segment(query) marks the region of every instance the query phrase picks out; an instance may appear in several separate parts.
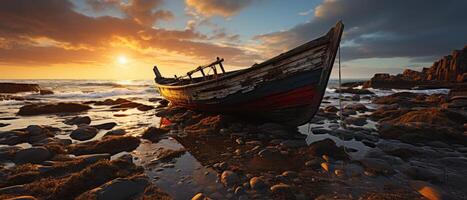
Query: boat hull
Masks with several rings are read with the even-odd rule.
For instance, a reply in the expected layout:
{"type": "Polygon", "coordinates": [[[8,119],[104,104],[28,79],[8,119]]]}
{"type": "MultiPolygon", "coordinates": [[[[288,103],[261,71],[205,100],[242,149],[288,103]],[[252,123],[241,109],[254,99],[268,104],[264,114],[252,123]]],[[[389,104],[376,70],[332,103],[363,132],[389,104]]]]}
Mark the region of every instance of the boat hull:
{"type": "Polygon", "coordinates": [[[249,117],[255,117],[292,126],[297,126],[309,122],[318,110],[325,91],[342,33],[343,25],[339,23],[326,35],[262,63],[247,69],[238,71],[215,79],[187,85],[169,85],[160,83],[156,78],[156,84],[161,95],[170,101],[172,106],[180,106],[199,111],[233,114],[249,117]]]}

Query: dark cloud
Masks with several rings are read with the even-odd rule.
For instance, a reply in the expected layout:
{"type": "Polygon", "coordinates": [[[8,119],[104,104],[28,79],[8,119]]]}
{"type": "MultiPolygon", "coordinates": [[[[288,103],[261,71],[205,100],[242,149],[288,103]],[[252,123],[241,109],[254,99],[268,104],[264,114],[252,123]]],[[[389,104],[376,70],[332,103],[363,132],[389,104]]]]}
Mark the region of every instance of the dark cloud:
{"type": "Polygon", "coordinates": [[[170,11],[166,10],[154,10],[162,4],[163,0],[130,0],[128,4],[121,4],[121,8],[127,15],[138,23],[144,25],[148,26],[152,26],[158,20],[168,20],[173,19],[174,15],[170,11]]]}
{"type": "MultiPolygon", "coordinates": [[[[152,22],[142,20],[146,15],[147,7],[158,7],[160,2],[152,1],[143,2],[138,0],[130,1],[126,6],[132,7],[129,12],[143,23],[138,23],[132,18],[120,18],[108,16],[96,17],[87,16],[74,10],[73,5],[69,1],[61,0],[1,0],[0,5],[0,63],[7,64],[30,63],[46,64],[69,63],[85,63],[102,61],[106,55],[117,48],[125,48],[135,54],[147,59],[151,58],[152,53],[144,54],[145,50],[159,50],[193,56],[200,59],[213,59],[216,55],[231,59],[233,63],[243,63],[245,59],[236,61],[235,58],[255,58],[239,48],[217,45],[209,42],[207,36],[192,29],[182,30],[171,30],[152,28],[146,24],[152,22]]],[[[157,15],[157,11],[151,14],[157,15]]]]}
{"type": "Polygon", "coordinates": [[[198,12],[203,15],[208,16],[212,16],[216,15],[225,17],[229,17],[234,15],[236,14],[242,9],[246,7],[251,4],[254,0],[185,0],[185,1],[188,6],[193,8],[198,12]]]}
{"type": "Polygon", "coordinates": [[[326,0],[316,8],[312,20],[306,23],[298,25],[289,30],[256,36],[256,38],[262,41],[264,46],[270,47],[275,51],[279,51],[296,46],[317,37],[325,32],[339,20],[343,20],[345,27],[342,50],[344,59],[407,57],[421,59],[417,57],[432,58],[447,54],[455,48],[462,48],[467,42],[467,26],[465,22],[467,18],[467,1],[449,0],[445,1],[429,0],[414,0],[410,1],[400,0],[385,1],[363,0],[326,0]]]}

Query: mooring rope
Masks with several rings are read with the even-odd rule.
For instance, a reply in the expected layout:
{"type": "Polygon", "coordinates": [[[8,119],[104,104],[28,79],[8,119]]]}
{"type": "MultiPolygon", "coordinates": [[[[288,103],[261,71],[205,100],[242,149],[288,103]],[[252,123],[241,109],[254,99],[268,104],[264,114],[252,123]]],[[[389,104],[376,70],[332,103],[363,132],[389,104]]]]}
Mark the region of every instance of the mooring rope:
{"type": "Polygon", "coordinates": [[[341,50],[340,45],[339,43],[338,52],[338,74],[339,84],[338,88],[339,92],[339,110],[340,126],[345,128],[343,113],[342,102],[342,91],[341,84],[342,86],[341,77],[341,50]]]}

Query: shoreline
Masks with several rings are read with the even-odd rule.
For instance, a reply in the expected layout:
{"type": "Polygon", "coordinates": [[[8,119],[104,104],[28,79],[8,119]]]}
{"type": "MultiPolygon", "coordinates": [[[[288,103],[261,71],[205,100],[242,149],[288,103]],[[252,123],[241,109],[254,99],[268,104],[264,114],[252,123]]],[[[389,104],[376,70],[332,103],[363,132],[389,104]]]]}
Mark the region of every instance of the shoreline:
{"type": "Polygon", "coordinates": [[[96,198],[97,194],[118,192],[110,189],[121,184],[133,188],[121,194],[139,198],[149,197],[183,199],[207,197],[214,199],[232,199],[293,198],[297,199],[326,198],[337,195],[343,199],[352,194],[364,199],[388,196],[414,199],[429,195],[438,195],[444,198],[462,198],[467,195],[467,191],[455,186],[466,184],[462,177],[467,166],[467,150],[465,116],[459,109],[466,111],[465,99],[461,98],[450,100],[449,94],[431,94],[369,90],[354,88],[343,88],[345,106],[343,110],[345,129],[339,126],[336,89],[327,91],[320,110],[310,124],[291,129],[272,123],[255,124],[240,117],[221,115],[208,115],[179,108],[166,107],[168,103],[160,98],[136,97],[67,102],[56,110],[52,109],[61,102],[50,103],[46,98],[37,102],[24,99],[8,100],[16,104],[6,107],[15,113],[26,104],[53,106],[45,111],[40,107],[30,106],[32,116],[3,116],[0,121],[11,124],[2,127],[0,157],[3,161],[1,186],[2,198],[28,194],[37,198],[96,198]],[[54,191],[65,191],[69,188],[82,187],[71,181],[73,177],[87,177],[83,173],[94,173],[101,168],[105,170],[115,169],[119,176],[102,176],[103,182],[86,181],[81,184],[92,184],[72,193],[40,192],[38,184],[45,184],[48,177],[62,177],[60,183],[50,183],[54,191]],[[80,113],[64,113],[68,108],[71,112],[78,108],[80,113]],[[14,125],[17,120],[23,121],[23,125],[14,125]],[[21,155],[33,155],[39,160],[30,160],[30,156],[21,155]],[[28,174],[35,174],[27,179],[22,179],[28,174]],[[429,194],[420,188],[428,188],[429,194]]]}

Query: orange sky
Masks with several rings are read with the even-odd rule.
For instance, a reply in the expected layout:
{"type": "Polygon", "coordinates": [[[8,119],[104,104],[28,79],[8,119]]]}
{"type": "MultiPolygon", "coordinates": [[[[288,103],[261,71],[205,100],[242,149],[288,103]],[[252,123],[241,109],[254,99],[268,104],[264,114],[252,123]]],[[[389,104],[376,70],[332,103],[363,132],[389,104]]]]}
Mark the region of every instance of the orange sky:
{"type": "Polygon", "coordinates": [[[293,2],[277,0],[265,1],[259,0],[92,0],[1,0],[0,5],[0,79],[153,79],[152,66],[157,65],[164,76],[180,75],[195,67],[212,62],[217,56],[225,59],[224,65],[230,70],[247,67],[265,60],[322,35],[339,20],[344,20],[345,30],[342,41],[343,73],[345,78],[358,78],[369,77],[378,72],[398,73],[405,67],[417,68],[427,67],[438,58],[464,46],[467,39],[467,28],[458,24],[456,20],[467,17],[461,5],[467,3],[445,4],[430,0],[421,6],[415,2],[392,1],[338,0],[293,0],[293,2]],[[119,62],[122,57],[127,61],[119,62]],[[431,17],[437,20],[426,20],[431,17]]]}

